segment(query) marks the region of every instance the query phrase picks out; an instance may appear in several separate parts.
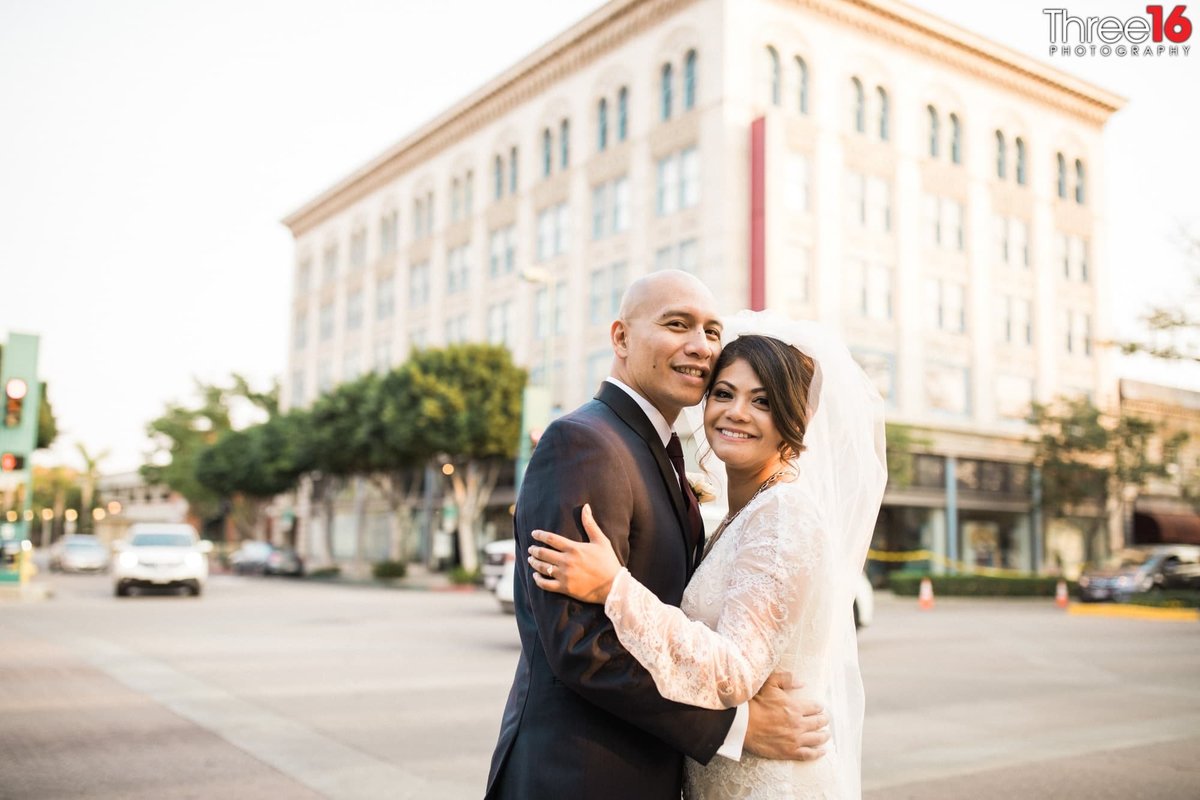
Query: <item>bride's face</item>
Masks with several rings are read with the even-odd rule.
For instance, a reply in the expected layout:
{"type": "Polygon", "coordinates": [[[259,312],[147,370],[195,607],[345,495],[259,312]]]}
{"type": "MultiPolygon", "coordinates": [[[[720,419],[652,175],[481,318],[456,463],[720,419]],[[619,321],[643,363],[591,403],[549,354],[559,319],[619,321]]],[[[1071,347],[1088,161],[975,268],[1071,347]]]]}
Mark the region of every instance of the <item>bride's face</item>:
{"type": "Polygon", "coordinates": [[[773,420],[766,393],[761,381],[746,361],[739,359],[725,367],[714,382],[705,406],[704,419],[706,435],[714,453],[731,469],[757,471],[769,463],[780,461],[779,449],[782,439],[773,420]]]}

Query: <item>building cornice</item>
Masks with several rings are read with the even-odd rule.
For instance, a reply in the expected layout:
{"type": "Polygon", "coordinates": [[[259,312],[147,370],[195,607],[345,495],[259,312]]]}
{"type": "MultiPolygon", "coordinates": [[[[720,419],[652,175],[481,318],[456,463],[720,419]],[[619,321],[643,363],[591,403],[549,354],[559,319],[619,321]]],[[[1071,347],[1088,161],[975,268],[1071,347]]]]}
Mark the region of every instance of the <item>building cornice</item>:
{"type": "MultiPolygon", "coordinates": [[[[297,237],[440,152],[461,141],[697,0],[613,0],[541,47],[492,80],[284,218],[283,222],[297,237]]],[[[859,30],[952,65],[965,72],[1100,126],[1124,104],[1125,99],[895,0],[777,0],[788,5],[802,7],[859,30]]]]}
{"type": "Polygon", "coordinates": [[[1020,95],[1046,104],[1097,126],[1103,125],[1111,115],[1125,106],[1125,98],[1037,61],[1016,51],[897,0],[780,0],[788,5],[807,8],[842,23],[953,67],[1020,95]]]}

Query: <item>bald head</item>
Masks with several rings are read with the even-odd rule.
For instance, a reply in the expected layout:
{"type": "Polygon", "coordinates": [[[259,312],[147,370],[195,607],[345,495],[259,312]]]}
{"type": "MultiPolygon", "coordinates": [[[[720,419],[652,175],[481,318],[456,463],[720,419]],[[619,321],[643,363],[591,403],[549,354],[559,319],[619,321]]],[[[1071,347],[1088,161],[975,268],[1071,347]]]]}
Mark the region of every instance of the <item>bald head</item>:
{"type": "Polygon", "coordinates": [[[624,295],[617,320],[613,322],[610,333],[614,356],[611,375],[648,400],[672,423],[681,408],[699,403],[720,346],[721,326],[712,292],[692,274],[676,270],[668,270],[649,274],[633,282],[624,295]]]}
{"type": "Polygon", "coordinates": [[[709,307],[715,306],[715,299],[706,285],[694,276],[681,270],[664,270],[645,275],[630,284],[623,296],[618,315],[619,319],[627,322],[654,312],[670,297],[693,297],[704,302],[709,307]]]}

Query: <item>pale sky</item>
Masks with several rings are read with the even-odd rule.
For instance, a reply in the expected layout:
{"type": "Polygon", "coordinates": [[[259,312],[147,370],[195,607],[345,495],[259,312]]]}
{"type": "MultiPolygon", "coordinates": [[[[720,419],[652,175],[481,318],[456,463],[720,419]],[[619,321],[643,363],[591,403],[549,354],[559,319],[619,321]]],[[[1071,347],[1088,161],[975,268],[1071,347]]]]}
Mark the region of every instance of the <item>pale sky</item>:
{"type": "MultiPolygon", "coordinates": [[[[0,339],[14,331],[41,335],[41,367],[60,426],[59,442],[36,462],[79,464],[73,443],[112,451],[105,472],[137,468],[149,447],[143,428],[171,400],[191,400],[192,377],[221,382],[236,370],[261,385],[285,370],[293,244],[280,218],[391,145],[407,133],[602,4],[594,0],[400,2],[396,0],[212,0],[203,3],[154,0],[0,0],[0,339]]],[[[1192,285],[1182,255],[1170,238],[1178,223],[1200,225],[1200,165],[1195,144],[1200,135],[1200,37],[1187,59],[1056,58],[1052,64],[1130,99],[1108,125],[1106,160],[1114,313],[1118,335],[1135,335],[1143,307],[1180,296],[1192,285]]],[[[1048,39],[1044,0],[981,4],[949,0],[922,0],[912,4],[1044,61],[1048,39]]],[[[1200,389],[1200,371],[1125,362],[1121,374],[1200,389]]],[[[1065,5],[1073,15],[1144,15],[1145,3],[1106,0],[1065,5]]]]}

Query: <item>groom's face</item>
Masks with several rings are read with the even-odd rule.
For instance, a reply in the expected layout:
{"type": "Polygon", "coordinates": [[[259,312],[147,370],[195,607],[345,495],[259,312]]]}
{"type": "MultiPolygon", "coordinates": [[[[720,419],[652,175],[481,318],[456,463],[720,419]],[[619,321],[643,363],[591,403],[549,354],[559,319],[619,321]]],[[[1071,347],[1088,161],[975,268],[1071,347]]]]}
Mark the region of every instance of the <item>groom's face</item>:
{"type": "Polygon", "coordinates": [[[625,318],[614,325],[616,351],[624,366],[618,377],[651,402],[669,421],[673,421],[682,409],[700,402],[720,349],[721,328],[711,293],[699,282],[685,277],[678,280],[665,279],[651,284],[644,297],[625,318]]]}

